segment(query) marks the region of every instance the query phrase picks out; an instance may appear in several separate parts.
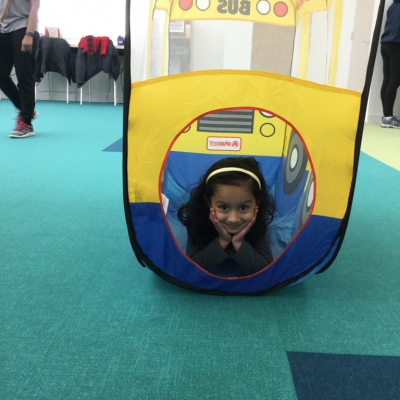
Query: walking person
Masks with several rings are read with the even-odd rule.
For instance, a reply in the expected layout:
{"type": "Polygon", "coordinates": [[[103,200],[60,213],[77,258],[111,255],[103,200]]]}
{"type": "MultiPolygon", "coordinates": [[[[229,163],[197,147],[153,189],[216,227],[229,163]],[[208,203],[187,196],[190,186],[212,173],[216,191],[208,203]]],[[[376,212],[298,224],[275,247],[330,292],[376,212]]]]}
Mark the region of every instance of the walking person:
{"type": "Polygon", "coordinates": [[[388,9],[387,14],[387,19],[385,24],[384,31],[381,37],[381,53],[383,60],[383,81],[380,94],[383,108],[383,115],[381,123],[381,126],[385,128],[400,128],[400,121],[397,117],[393,115],[393,109],[396,98],[397,90],[400,85],[400,0],[393,0],[393,2],[388,9]]]}
{"type": "Polygon", "coordinates": [[[35,109],[35,83],[34,79],[35,59],[35,51],[39,37],[37,30],[40,0],[0,0],[0,88],[11,101],[19,112],[16,121],[14,129],[9,136],[12,138],[26,138],[35,134],[32,121],[38,115],[35,109]],[[10,77],[13,66],[15,69],[18,85],[16,85],[10,77]]]}

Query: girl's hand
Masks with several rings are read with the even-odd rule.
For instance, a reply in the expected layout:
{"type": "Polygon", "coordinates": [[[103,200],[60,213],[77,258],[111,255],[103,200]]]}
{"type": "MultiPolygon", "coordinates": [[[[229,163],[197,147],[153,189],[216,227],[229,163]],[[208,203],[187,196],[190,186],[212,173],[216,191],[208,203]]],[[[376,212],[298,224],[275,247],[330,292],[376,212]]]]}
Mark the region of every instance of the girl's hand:
{"type": "Polygon", "coordinates": [[[218,233],[219,237],[219,242],[222,248],[225,249],[229,244],[232,240],[232,237],[220,223],[216,216],[216,214],[214,208],[210,208],[210,213],[209,217],[214,226],[218,233]]]}
{"type": "Polygon", "coordinates": [[[237,251],[238,251],[242,244],[245,236],[249,231],[254,224],[255,222],[258,211],[258,207],[256,207],[252,218],[249,222],[242,230],[232,237],[232,244],[236,252],[237,251]]]}

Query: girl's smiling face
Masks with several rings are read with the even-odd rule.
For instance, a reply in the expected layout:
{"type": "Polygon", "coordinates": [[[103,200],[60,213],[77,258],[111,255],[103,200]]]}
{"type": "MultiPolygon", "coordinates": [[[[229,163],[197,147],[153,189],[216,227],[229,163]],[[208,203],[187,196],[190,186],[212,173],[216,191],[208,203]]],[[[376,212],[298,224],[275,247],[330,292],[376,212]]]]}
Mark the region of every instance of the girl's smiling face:
{"type": "Polygon", "coordinates": [[[217,184],[213,194],[210,199],[210,207],[215,210],[216,216],[219,221],[229,234],[234,235],[240,232],[251,220],[257,206],[255,197],[252,192],[251,187],[249,183],[243,183],[239,186],[217,184]]]}

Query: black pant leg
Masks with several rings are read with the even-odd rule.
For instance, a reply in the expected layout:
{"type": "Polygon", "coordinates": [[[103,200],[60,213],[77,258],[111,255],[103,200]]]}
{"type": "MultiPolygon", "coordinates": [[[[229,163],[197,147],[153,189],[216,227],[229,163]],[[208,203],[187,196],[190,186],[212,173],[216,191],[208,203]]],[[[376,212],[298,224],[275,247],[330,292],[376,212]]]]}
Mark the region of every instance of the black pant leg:
{"type": "Polygon", "coordinates": [[[385,108],[386,98],[385,100],[386,92],[390,78],[390,60],[389,56],[386,51],[386,45],[381,46],[381,54],[383,62],[383,80],[380,92],[381,104],[382,102],[383,115],[387,115],[385,113],[385,108]]]}
{"type": "Polygon", "coordinates": [[[21,108],[19,93],[17,88],[10,76],[14,63],[14,55],[12,43],[12,33],[1,33],[0,36],[0,88],[4,93],[12,102],[16,108],[20,110],[21,108]]]}
{"type": "MultiPolygon", "coordinates": [[[[386,75],[388,75],[387,80],[386,89],[382,88],[383,108],[384,116],[393,116],[393,109],[397,94],[397,90],[400,86],[400,44],[394,43],[387,43],[382,46],[382,51],[384,51],[387,56],[388,60],[386,67],[386,75]]],[[[384,74],[385,72],[385,66],[384,68],[384,74]]],[[[385,81],[385,75],[384,77],[384,83],[385,81]]]]}
{"type": "Polygon", "coordinates": [[[39,34],[35,33],[33,48],[32,53],[22,52],[21,49],[21,44],[24,37],[26,29],[22,28],[12,33],[13,50],[14,58],[14,65],[18,82],[18,89],[20,102],[21,106],[20,111],[21,116],[26,123],[30,124],[33,114],[35,106],[35,83],[34,79],[35,59],[35,53],[39,34]]]}

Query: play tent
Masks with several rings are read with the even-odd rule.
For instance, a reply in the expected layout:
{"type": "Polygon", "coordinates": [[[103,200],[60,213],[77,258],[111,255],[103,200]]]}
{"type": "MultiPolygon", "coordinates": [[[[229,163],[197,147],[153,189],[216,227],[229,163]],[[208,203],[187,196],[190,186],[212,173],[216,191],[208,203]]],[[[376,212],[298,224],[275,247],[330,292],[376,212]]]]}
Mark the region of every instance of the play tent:
{"type": "Polygon", "coordinates": [[[338,253],[348,224],[354,188],[367,100],[382,18],[384,1],[376,8],[372,1],[356,0],[130,0],[127,5],[127,30],[125,46],[124,178],[124,203],[129,235],[134,252],[139,262],[170,282],[189,289],[216,294],[265,294],[301,281],[328,268],[338,253]],[[253,155],[260,163],[266,181],[276,202],[276,212],[267,232],[275,261],[256,274],[243,277],[214,276],[203,269],[185,255],[187,233],[176,216],[178,207],[189,199],[190,192],[210,165],[221,157],[253,155]]]}

